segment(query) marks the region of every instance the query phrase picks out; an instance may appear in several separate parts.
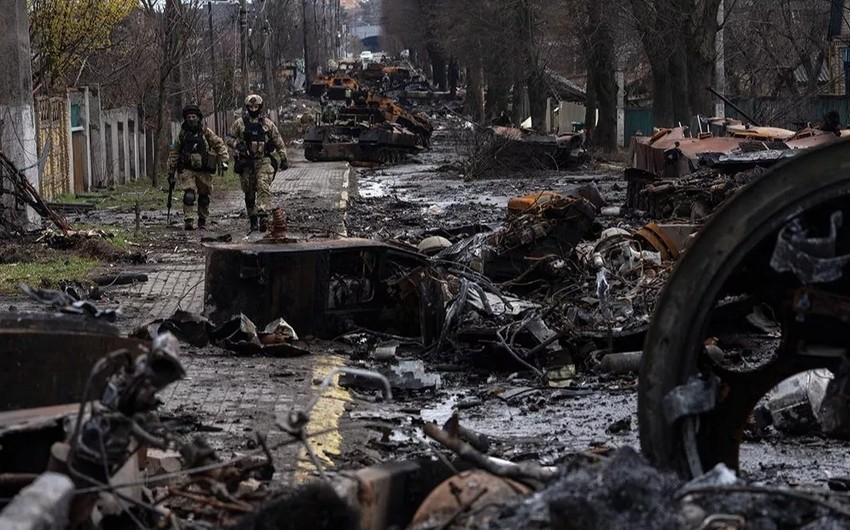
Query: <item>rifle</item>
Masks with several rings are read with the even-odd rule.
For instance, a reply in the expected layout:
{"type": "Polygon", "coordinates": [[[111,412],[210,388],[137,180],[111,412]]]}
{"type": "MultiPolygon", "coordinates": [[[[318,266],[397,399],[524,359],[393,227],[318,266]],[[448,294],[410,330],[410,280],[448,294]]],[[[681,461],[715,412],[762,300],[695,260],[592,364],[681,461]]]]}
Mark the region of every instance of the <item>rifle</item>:
{"type": "Polygon", "coordinates": [[[176,185],[176,176],[173,172],[168,178],[169,186],[167,202],[167,224],[170,224],[170,213],[172,206],[173,191],[176,185]]]}

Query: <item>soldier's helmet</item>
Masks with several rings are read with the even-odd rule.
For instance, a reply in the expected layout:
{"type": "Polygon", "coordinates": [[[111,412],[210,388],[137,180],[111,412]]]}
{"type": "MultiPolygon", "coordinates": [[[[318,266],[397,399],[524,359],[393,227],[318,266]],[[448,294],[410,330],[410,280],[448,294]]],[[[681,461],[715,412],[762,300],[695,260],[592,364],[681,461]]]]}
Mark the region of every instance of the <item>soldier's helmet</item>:
{"type": "Polygon", "coordinates": [[[196,114],[199,118],[199,119],[204,117],[198,105],[194,104],[190,104],[185,106],[182,110],[182,115],[184,119],[190,114],[196,114]]]}
{"type": "Polygon", "coordinates": [[[263,100],[261,96],[256,94],[251,94],[246,97],[244,102],[245,106],[252,105],[263,106],[263,100]]]}

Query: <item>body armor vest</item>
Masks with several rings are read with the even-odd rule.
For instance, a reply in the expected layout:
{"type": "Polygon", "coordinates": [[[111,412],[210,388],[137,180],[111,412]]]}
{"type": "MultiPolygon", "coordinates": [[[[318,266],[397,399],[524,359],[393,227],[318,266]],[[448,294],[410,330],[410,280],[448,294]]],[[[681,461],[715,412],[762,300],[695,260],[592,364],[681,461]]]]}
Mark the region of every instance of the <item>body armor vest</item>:
{"type": "Polygon", "coordinates": [[[182,130],[182,145],[180,161],[181,168],[197,171],[214,171],[214,167],[211,166],[208,148],[203,128],[196,131],[182,130]]]}
{"type": "Polygon", "coordinates": [[[244,135],[244,140],[248,154],[252,158],[260,158],[267,156],[269,144],[267,131],[264,126],[264,120],[255,121],[246,119],[244,122],[245,126],[244,135]]]}

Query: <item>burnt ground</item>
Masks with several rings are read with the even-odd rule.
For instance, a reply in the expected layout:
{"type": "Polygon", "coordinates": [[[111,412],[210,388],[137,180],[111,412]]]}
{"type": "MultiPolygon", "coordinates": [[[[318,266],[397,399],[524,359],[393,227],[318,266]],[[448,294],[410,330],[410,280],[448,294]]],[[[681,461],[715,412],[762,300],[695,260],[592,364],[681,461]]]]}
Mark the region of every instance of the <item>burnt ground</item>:
{"type": "MultiPolygon", "coordinates": [[[[436,400],[421,404],[423,420],[445,422],[453,409],[459,409],[463,425],[496,438],[505,458],[535,458],[544,463],[558,463],[573,453],[627,445],[638,449],[636,378],[607,376],[581,370],[570,389],[535,388],[532,382],[514,374],[500,362],[492,362],[490,366],[472,360],[472,374],[444,373],[445,389],[436,400]],[[501,389],[515,389],[520,395],[505,397],[501,389]],[[467,408],[466,403],[481,403],[467,408]]],[[[621,166],[614,163],[589,163],[582,167],[559,171],[504,172],[491,178],[465,180],[454,163],[458,155],[449,130],[435,132],[434,149],[419,156],[414,163],[372,170],[358,170],[359,198],[353,200],[346,219],[350,234],[416,244],[426,235],[448,228],[479,224],[498,226],[505,218],[508,198],[544,190],[566,193],[588,182],[595,183],[610,206],[623,206],[626,187],[621,166]]],[[[816,484],[822,487],[828,478],[846,474],[846,444],[816,435],[791,436],[771,430],[763,437],[744,442],[741,449],[742,471],[749,480],[773,484],[816,484]]],[[[648,219],[599,216],[602,226],[640,226],[648,219]]],[[[460,354],[456,360],[463,365],[470,361],[460,354]]]]}
{"type": "MultiPolygon", "coordinates": [[[[340,433],[318,440],[316,445],[327,468],[342,470],[423,455],[433,457],[434,449],[426,442],[419,425],[432,420],[442,424],[456,411],[463,426],[487,437],[490,455],[516,461],[532,461],[545,465],[568,464],[578,455],[607,455],[620,446],[640,447],[637,435],[637,381],[634,375],[615,377],[580,368],[568,388],[547,388],[506,358],[482,357],[478,351],[455,351],[450,358],[420,354],[417,347],[401,345],[397,351],[400,360],[422,360],[427,373],[440,375],[439,388],[397,392],[392,402],[385,402],[377,391],[356,386],[331,392],[314,419],[316,428],[341,428],[340,433]],[[379,421],[381,426],[349,428],[365,421],[379,421]]],[[[621,165],[594,162],[577,168],[514,172],[505,167],[484,178],[464,180],[458,160],[458,149],[450,128],[436,131],[432,149],[396,166],[351,170],[350,197],[344,216],[307,193],[288,194],[285,198],[292,233],[313,234],[344,230],[349,235],[416,245],[426,235],[471,225],[498,226],[504,219],[508,198],[545,189],[565,194],[586,183],[595,183],[610,206],[621,205],[626,197],[621,165]]],[[[315,394],[318,381],[333,366],[380,367],[382,363],[370,360],[363,340],[373,345],[377,339],[366,336],[332,342],[311,340],[311,356],[286,359],[260,356],[242,357],[216,347],[195,348],[184,344],[181,351],[189,377],[166,395],[166,414],[189,432],[201,432],[225,456],[257,448],[250,440],[254,432],[267,433],[271,444],[286,438],[275,425],[280,416],[315,394]]],[[[167,227],[164,209],[142,212],[140,234],[129,251],[145,253],[144,263],[135,264],[111,257],[99,272],[120,270],[151,273],[152,277],[163,270],[202,271],[205,252],[200,239],[226,237],[237,242],[253,242],[258,236],[246,237],[239,191],[218,191],[213,200],[214,224],[205,232],[183,232],[178,217],[167,227]]],[[[742,469],[749,481],[774,485],[812,485],[823,488],[827,478],[846,475],[846,445],[815,435],[791,436],[773,431],[742,446],[742,469]]],[[[198,284],[178,291],[151,292],[139,286],[106,289],[99,305],[121,305],[125,314],[117,323],[125,333],[155,318],[167,317],[175,307],[199,302],[198,284]]],[[[305,456],[289,446],[275,452],[280,481],[315,476],[315,471],[305,456]]],[[[88,225],[134,226],[135,215],[122,211],[98,211],[73,219],[88,225]]],[[[0,297],[0,306],[44,311],[16,294],[0,297]]],[[[602,227],[640,224],[642,220],[600,216],[602,227]]],[[[36,248],[34,260],[54,253],[33,243],[20,248],[36,248]]]]}

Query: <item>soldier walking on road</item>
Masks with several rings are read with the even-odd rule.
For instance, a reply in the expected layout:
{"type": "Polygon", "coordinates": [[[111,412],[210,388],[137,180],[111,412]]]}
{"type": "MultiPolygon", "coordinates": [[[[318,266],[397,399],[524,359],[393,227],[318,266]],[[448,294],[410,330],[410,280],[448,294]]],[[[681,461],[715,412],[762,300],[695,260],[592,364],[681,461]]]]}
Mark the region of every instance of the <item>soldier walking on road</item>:
{"type": "Polygon", "coordinates": [[[213,190],[212,179],[217,167],[221,167],[226,171],[229,155],[224,141],[202,123],[203,116],[198,105],[190,104],[183,108],[182,115],[184,120],[176,141],[171,148],[168,160],[169,181],[175,178],[175,172],[178,172],[179,186],[183,191],[183,210],[185,230],[193,230],[197,202],[197,227],[201,229],[205,228],[209,212],[210,196],[213,190]]]}
{"type": "Polygon", "coordinates": [[[260,95],[249,95],[245,100],[245,113],[233,123],[227,142],[235,151],[235,171],[241,176],[241,186],[245,196],[245,203],[250,223],[250,231],[266,231],[268,215],[271,209],[271,187],[276,171],[288,168],[288,161],[284,143],[278,129],[272,121],[261,114],[263,103],[260,95]]]}

